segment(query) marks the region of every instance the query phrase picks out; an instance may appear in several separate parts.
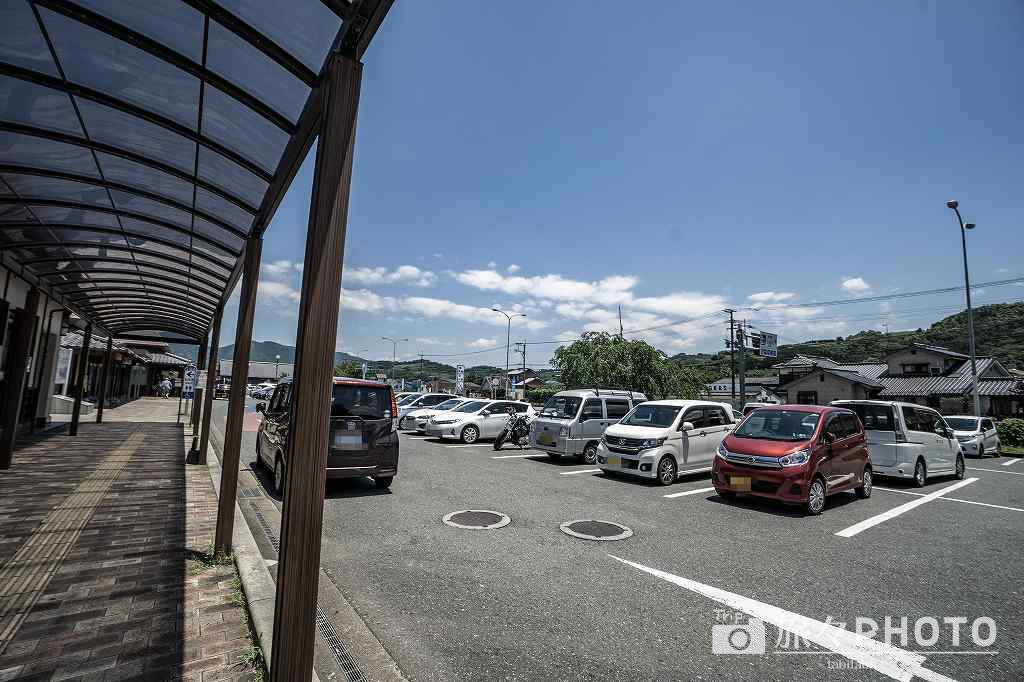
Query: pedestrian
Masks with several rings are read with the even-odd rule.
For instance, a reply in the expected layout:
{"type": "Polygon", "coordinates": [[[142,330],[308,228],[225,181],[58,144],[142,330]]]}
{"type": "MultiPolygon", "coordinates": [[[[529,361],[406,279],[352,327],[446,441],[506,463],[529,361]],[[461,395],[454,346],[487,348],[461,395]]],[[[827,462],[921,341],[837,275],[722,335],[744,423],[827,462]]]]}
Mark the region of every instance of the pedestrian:
{"type": "Polygon", "coordinates": [[[160,392],[160,397],[166,399],[169,395],[172,389],[172,385],[170,381],[165,377],[159,384],[160,392]]]}

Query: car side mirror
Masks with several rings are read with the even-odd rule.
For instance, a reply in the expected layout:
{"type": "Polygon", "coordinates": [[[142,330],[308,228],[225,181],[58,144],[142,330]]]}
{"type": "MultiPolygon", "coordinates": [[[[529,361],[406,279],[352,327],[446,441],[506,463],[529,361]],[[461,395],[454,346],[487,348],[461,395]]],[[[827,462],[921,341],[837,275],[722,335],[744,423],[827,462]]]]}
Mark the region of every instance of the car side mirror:
{"type": "Polygon", "coordinates": [[[836,438],[834,433],[829,432],[824,432],[821,437],[821,443],[825,445],[831,445],[835,442],[836,438]]]}
{"type": "Polygon", "coordinates": [[[694,429],[695,427],[693,423],[688,421],[684,421],[680,426],[680,431],[689,431],[694,429]]]}
{"type": "Polygon", "coordinates": [[[263,413],[265,412],[266,408],[266,403],[262,402],[258,402],[255,407],[256,412],[263,413]]]}
{"type": "Polygon", "coordinates": [[[491,411],[488,410],[484,410],[480,412],[480,415],[486,417],[491,415],[492,414],[491,411]]]}

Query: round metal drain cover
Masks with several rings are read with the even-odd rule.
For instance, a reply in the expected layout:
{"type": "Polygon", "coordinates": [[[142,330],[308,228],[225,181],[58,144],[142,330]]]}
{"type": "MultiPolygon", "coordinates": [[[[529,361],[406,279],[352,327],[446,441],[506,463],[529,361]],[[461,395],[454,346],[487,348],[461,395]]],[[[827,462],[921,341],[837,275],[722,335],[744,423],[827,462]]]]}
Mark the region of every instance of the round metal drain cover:
{"type": "Polygon", "coordinates": [[[613,522],[598,520],[583,519],[562,523],[560,528],[564,533],[577,538],[599,541],[610,541],[621,540],[633,536],[633,531],[627,527],[613,522]]]}
{"type": "Polygon", "coordinates": [[[480,529],[487,530],[500,528],[508,525],[511,521],[510,517],[502,513],[488,510],[462,510],[447,514],[442,519],[445,524],[458,528],[467,529],[480,529]]]}

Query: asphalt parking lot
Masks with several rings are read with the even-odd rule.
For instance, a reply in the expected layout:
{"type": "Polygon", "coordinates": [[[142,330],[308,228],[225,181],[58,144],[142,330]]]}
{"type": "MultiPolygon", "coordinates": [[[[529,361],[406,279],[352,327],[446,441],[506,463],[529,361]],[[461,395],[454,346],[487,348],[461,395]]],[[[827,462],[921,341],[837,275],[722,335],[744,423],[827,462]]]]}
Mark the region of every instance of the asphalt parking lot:
{"type": "MultiPolygon", "coordinates": [[[[377,491],[368,480],[330,483],[325,504],[322,565],[409,679],[793,679],[1019,679],[1024,652],[1019,614],[1022,601],[1020,556],[1024,541],[1024,462],[1009,457],[968,460],[967,480],[935,479],[919,490],[905,482],[877,478],[872,498],[858,501],[851,491],[831,498],[821,517],[805,517],[799,510],[746,497],[728,503],[715,495],[707,473],[692,475],[667,488],[636,479],[608,477],[588,466],[509,446],[496,453],[488,442],[470,446],[403,434],[399,473],[390,492],[377,491]],[[579,519],[607,520],[632,529],[632,537],[605,543],[561,533],[560,524],[579,519]],[[505,513],[511,522],[495,530],[471,530],[443,524],[445,514],[471,509],[505,513]],[[728,649],[758,650],[761,643],[765,653],[719,653],[728,649]]],[[[255,446],[249,431],[242,448],[255,446]]]]}

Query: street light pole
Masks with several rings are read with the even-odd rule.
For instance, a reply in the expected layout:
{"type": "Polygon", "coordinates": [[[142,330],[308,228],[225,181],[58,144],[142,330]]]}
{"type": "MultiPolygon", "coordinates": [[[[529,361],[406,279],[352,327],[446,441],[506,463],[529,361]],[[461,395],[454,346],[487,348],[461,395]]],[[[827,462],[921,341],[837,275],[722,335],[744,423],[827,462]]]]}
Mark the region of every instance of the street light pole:
{"type": "Polygon", "coordinates": [[[516,313],[511,315],[508,313],[493,306],[491,310],[505,315],[508,321],[507,331],[506,352],[505,394],[505,398],[507,399],[509,391],[509,380],[510,344],[510,337],[511,319],[518,316],[526,317],[525,313],[516,313]]]}
{"type": "Polygon", "coordinates": [[[382,340],[391,341],[393,344],[393,362],[391,370],[391,378],[394,382],[394,371],[395,365],[397,361],[397,343],[401,341],[402,342],[406,342],[410,339],[405,338],[403,339],[393,339],[389,337],[382,337],[381,336],[382,340]]]}
{"type": "Polygon", "coordinates": [[[975,416],[982,417],[981,410],[976,358],[976,347],[972,305],[966,245],[966,230],[974,229],[975,223],[964,223],[958,209],[958,200],[949,200],[946,206],[954,211],[961,231],[967,311],[968,317],[969,348],[972,377],[972,390],[975,416]]]}
{"type": "Polygon", "coordinates": [[[275,356],[275,381],[279,381],[279,368],[280,356],[279,354],[275,356]]]}

